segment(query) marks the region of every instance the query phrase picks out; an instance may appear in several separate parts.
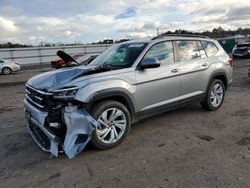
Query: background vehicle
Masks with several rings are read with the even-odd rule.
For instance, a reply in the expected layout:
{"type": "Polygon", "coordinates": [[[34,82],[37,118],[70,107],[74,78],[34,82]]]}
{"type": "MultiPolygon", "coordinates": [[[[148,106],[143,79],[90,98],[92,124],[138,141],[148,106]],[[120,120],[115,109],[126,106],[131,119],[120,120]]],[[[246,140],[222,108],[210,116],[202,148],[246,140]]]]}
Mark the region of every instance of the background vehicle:
{"type": "Polygon", "coordinates": [[[12,61],[0,59],[0,72],[5,75],[11,74],[13,72],[19,71],[21,69],[19,64],[12,62],[12,61]]]}
{"type": "MultiPolygon", "coordinates": [[[[214,111],[220,108],[223,103],[226,90],[232,81],[232,61],[217,41],[208,38],[185,35],[161,35],[150,40],[132,41],[114,45],[106,50],[87,66],[81,66],[70,69],[59,70],[45,73],[30,79],[26,85],[26,97],[24,101],[29,130],[32,136],[41,148],[57,156],[59,151],[63,151],[70,158],[81,152],[89,141],[99,149],[110,149],[120,144],[128,134],[132,123],[144,118],[175,108],[194,101],[199,101],[204,108],[210,111],[214,111]]],[[[59,53],[60,57],[67,61],[72,58],[64,53],[59,53]]]]}
{"type": "Polygon", "coordinates": [[[76,58],[75,59],[76,62],[71,62],[69,66],[69,67],[81,65],[87,65],[93,61],[97,56],[98,55],[92,55],[86,54],[86,55],[76,58]]]}
{"type": "MultiPolygon", "coordinates": [[[[65,63],[63,59],[62,61],[61,57],[60,59],[52,61],[51,60],[51,64],[52,68],[60,68],[70,66],[70,63],[72,62],[69,62],[65,63]]],[[[82,53],[80,54],[73,54],[72,57],[73,59],[78,58],[82,56],[84,56],[84,54],[82,53]]]]}
{"type": "Polygon", "coordinates": [[[91,55],[80,53],[82,54],[76,54],[72,55],[72,60],[69,60],[65,62],[64,60],[60,58],[60,59],[53,61],[51,61],[51,64],[52,68],[57,68],[57,69],[65,67],[69,67],[81,65],[85,65],[89,63],[96,57],[98,56],[96,55],[91,55]]]}
{"type": "Polygon", "coordinates": [[[233,47],[232,56],[235,58],[239,58],[250,57],[250,42],[246,43],[240,43],[236,44],[234,48],[233,47]]]}

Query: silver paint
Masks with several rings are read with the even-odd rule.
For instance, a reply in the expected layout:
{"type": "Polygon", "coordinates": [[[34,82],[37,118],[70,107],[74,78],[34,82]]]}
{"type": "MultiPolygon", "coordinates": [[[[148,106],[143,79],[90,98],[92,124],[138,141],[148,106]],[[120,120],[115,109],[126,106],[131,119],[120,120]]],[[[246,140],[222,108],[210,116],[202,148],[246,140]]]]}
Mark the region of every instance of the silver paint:
{"type": "MultiPolygon", "coordinates": [[[[45,73],[32,78],[27,83],[28,86],[32,86],[39,91],[46,92],[50,92],[67,87],[77,86],[79,89],[74,99],[82,103],[89,103],[93,101],[97,95],[101,94],[107,91],[112,93],[118,91],[128,95],[134,107],[135,113],[151,109],[155,107],[171,103],[180,100],[192,97],[205,93],[211,77],[217,73],[225,73],[228,83],[232,83],[232,67],[226,63],[229,57],[215,40],[199,38],[188,38],[188,40],[203,40],[215,42],[219,50],[214,56],[202,59],[196,59],[185,62],[175,62],[160,66],[159,68],[141,70],[137,69],[137,66],[143,58],[146,53],[154,44],[162,41],[183,40],[183,37],[169,37],[164,39],[154,40],[149,40],[143,41],[149,43],[131,67],[122,69],[109,71],[96,74],[86,74],[96,67],[88,66],[80,66],[76,68],[64,69],[45,73]]],[[[66,136],[63,145],[63,150],[69,158],[73,158],[77,154],[82,151],[91,138],[92,131],[100,124],[84,109],[78,109],[70,104],[65,110],[63,115],[67,130],[66,136]],[[79,135],[87,135],[86,141],[75,143],[79,135]]],[[[24,101],[26,111],[30,111],[30,114],[35,123],[46,133],[44,126],[45,117],[49,114],[36,108],[25,100],[24,101]]],[[[53,135],[49,137],[52,144],[49,152],[56,156],[58,155],[58,142],[54,140],[53,135]]]]}

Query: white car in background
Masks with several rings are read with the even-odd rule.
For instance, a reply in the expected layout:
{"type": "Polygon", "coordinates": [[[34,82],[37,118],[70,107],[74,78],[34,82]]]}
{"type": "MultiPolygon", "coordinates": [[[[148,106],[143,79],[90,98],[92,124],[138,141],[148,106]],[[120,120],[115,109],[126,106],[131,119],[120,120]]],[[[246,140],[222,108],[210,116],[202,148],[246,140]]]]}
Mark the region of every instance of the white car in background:
{"type": "Polygon", "coordinates": [[[13,72],[19,71],[21,69],[19,64],[16,63],[11,61],[7,60],[0,59],[0,72],[5,75],[11,74],[13,72]]]}

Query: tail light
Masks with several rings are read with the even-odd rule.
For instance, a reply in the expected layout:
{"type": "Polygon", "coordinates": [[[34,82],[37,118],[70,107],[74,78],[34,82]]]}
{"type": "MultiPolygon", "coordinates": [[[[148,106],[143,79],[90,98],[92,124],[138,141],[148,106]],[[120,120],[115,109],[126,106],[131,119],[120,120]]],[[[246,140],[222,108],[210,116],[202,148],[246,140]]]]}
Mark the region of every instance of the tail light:
{"type": "Polygon", "coordinates": [[[227,64],[233,66],[233,60],[234,59],[230,58],[227,60],[227,64]]]}

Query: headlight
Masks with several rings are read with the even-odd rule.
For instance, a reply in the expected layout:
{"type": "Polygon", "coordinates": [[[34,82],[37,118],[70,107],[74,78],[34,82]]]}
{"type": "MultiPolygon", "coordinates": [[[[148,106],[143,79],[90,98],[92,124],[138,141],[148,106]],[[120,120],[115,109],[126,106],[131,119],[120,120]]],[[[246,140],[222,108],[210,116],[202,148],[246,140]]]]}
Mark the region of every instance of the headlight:
{"type": "Polygon", "coordinates": [[[56,90],[53,91],[53,97],[57,99],[70,99],[74,98],[74,97],[76,94],[79,88],[77,87],[70,87],[72,88],[68,88],[56,90]]]}

